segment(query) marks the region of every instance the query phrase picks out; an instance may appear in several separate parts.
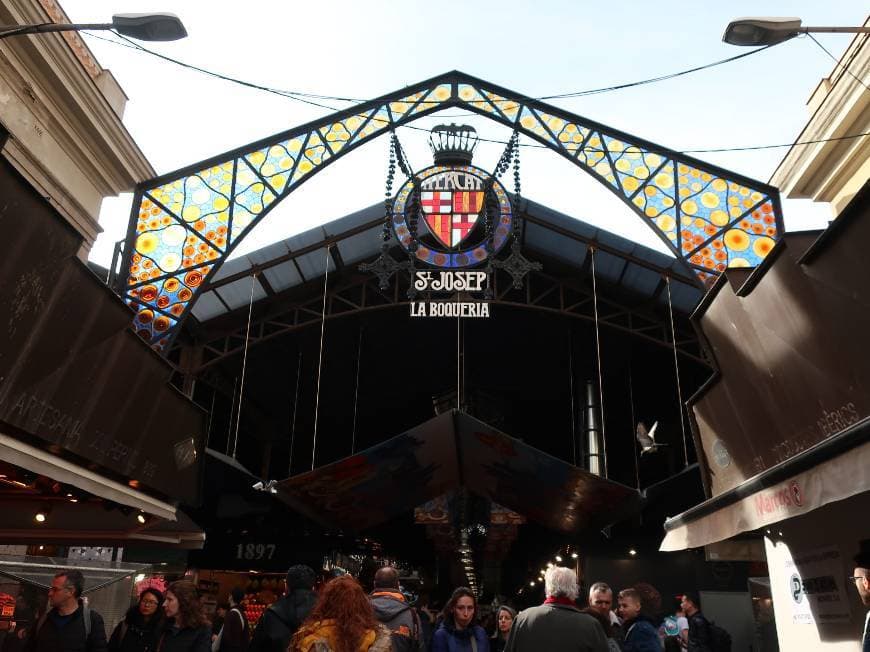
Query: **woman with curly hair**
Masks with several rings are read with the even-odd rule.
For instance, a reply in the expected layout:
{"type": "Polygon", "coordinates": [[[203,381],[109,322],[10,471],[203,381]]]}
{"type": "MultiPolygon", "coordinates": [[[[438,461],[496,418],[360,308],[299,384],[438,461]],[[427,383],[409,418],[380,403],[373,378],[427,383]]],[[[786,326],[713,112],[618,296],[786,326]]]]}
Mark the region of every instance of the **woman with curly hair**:
{"type": "Polygon", "coordinates": [[[474,623],[477,608],[476,597],[470,589],[465,587],[460,587],[454,590],[442,613],[443,619],[441,624],[434,634],[431,647],[431,652],[489,652],[490,648],[488,639],[485,630],[474,623]]]}
{"type": "Polygon", "coordinates": [[[367,595],[353,577],[346,575],[332,579],[321,589],[314,607],[299,630],[295,634],[290,645],[290,652],[387,652],[392,650],[390,631],[375,619],[373,609],[367,595]]]}
{"type": "Polygon", "coordinates": [[[193,581],[180,580],[170,584],[166,591],[163,607],[167,620],[156,652],[211,652],[211,627],[204,615],[193,581]]]}

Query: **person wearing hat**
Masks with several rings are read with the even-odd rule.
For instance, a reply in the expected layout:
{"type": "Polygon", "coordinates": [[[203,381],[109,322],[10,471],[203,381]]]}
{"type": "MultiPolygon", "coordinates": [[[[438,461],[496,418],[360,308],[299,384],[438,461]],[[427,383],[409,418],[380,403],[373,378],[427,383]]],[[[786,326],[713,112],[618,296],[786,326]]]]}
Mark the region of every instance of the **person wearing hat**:
{"type": "Polygon", "coordinates": [[[162,630],[163,622],[163,612],[161,608],[164,600],[162,592],[155,588],[148,587],[140,593],[138,603],[129,609],[124,619],[115,628],[108,642],[108,652],[154,652],[162,630]]]}
{"type": "Polygon", "coordinates": [[[286,577],[286,594],[265,611],[256,627],[248,647],[248,652],[286,652],[291,638],[312,609],[316,599],[313,589],[316,579],[314,571],[306,565],[294,565],[288,571],[286,577]]]}

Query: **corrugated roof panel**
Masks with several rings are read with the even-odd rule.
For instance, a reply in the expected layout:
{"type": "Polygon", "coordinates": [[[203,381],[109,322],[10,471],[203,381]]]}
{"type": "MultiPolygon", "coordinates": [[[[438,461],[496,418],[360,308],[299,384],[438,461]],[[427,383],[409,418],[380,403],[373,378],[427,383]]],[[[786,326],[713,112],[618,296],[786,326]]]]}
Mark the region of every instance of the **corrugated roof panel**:
{"type": "Polygon", "coordinates": [[[535,217],[542,219],[556,226],[586,238],[594,239],[600,229],[580,220],[555,211],[536,202],[528,201],[527,204],[529,213],[535,217]]]}
{"type": "Polygon", "coordinates": [[[292,260],[269,268],[262,272],[266,279],[275,291],[280,292],[303,282],[299,274],[292,260]]]}
{"type": "Polygon", "coordinates": [[[290,251],[294,251],[322,242],[326,236],[326,232],[322,226],[296,235],[286,239],[284,242],[286,246],[290,251]]]}
{"type": "Polygon", "coordinates": [[[295,259],[302,273],[307,280],[323,276],[327,263],[330,272],[335,271],[335,265],[332,256],[326,257],[326,248],[323,248],[301,256],[295,259]]]}
{"type": "Polygon", "coordinates": [[[381,203],[369,207],[323,225],[323,228],[329,236],[334,236],[376,219],[383,219],[385,215],[384,210],[384,205],[381,203]]]}
{"type": "Polygon", "coordinates": [[[581,242],[576,241],[535,224],[527,223],[525,231],[525,242],[528,247],[546,253],[573,265],[581,265],[586,255],[586,246],[581,242]]]}
{"type": "Polygon", "coordinates": [[[244,256],[251,264],[262,264],[284,255],[288,252],[287,246],[282,242],[278,242],[249,253],[244,256]]]}
{"type": "Polygon", "coordinates": [[[228,260],[221,265],[212,280],[216,281],[246,270],[250,268],[250,263],[244,256],[242,257],[228,260]]]}
{"type": "Polygon", "coordinates": [[[651,297],[655,289],[662,278],[660,274],[653,270],[629,263],[622,280],[622,284],[645,297],[651,297]]]}
{"type": "MultiPolygon", "coordinates": [[[[671,299],[674,309],[681,312],[688,313],[692,312],[704,294],[700,289],[687,285],[681,282],[672,281],[670,285],[671,289],[671,299]]],[[[659,302],[667,306],[668,298],[667,291],[664,291],[659,298],[659,302]]]]}
{"type": "MultiPolygon", "coordinates": [[[[238,280],[220,287],[215,290],[232,311],[243,306],[248,306],[251,299],[251,290],[252,282],[250,277],[238,280]]],[[[258,282],[253,282],[253,298],[255,302],[266,297],[266,293],[258,282]]]]}
{"type": "Polygon", "coordinates": [[[374,228],[340,241],[337,246],[342,259],[346,265],[350,265],[374,256],[379,252],[381,241],[380,237],[381,227],[374,227],[374,228]]]}
{"type": "Polygon", "coordinates": [[[624,259],[602,251],[600,249],[595,251],[594,259],[596,278],[599,280],[605,280],[612,283],[617,282],[626,262],[624,259]]]}
{"type": "Polygon", "coordinates": [[[192,308],[192,314],[200,321],[204,321],[225,313],[226,309],[213,292],[205,292],[197,298],[192,308]]]}

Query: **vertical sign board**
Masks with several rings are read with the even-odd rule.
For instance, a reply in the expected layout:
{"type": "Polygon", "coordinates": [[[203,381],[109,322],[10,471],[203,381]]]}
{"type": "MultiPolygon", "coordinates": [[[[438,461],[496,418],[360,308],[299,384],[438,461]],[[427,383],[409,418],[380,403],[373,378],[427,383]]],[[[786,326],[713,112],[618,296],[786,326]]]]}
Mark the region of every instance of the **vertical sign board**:
{"type": "MultiPolygon", "coordinates": [[[[837,545],[805,551],[786,551],[778,557],[777,562],[781,564],[783,572],[780,578],[788,583],[788,593],[790,597],[792,620],[794,624],[816,624],[847,623],[852,620],[849,598],[846,592],[845,579],[846,571],[842,556],[837,545]]],[[[786,548],[781,544],[776,547],[786,548]]]]}

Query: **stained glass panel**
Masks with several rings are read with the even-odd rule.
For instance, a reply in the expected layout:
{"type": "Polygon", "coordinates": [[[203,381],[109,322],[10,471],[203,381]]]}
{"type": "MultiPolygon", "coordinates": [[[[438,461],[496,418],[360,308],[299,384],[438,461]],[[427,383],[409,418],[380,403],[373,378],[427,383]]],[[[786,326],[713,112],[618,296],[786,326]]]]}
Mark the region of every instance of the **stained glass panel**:
{"type": "Polygon", "coordinates": [[[377,135],[441,108],[465,107],[527,134],[577,163],[618,195],[687,262],[704,282],[728,267],[756,266],[763,260],[780,236],[782,221],[775,189],[703,163],[692,158],[615,131],[591,121],[459,73],[450,73],[323,119],[319,124],[276,135],[269,144],[240,149],[157,180],[140,183],[126,241],[126,299],[138,310],[133,327],[158,348],[170,341],[203,283],[241,238],[279,201],[328,162],[377,135]]]}

